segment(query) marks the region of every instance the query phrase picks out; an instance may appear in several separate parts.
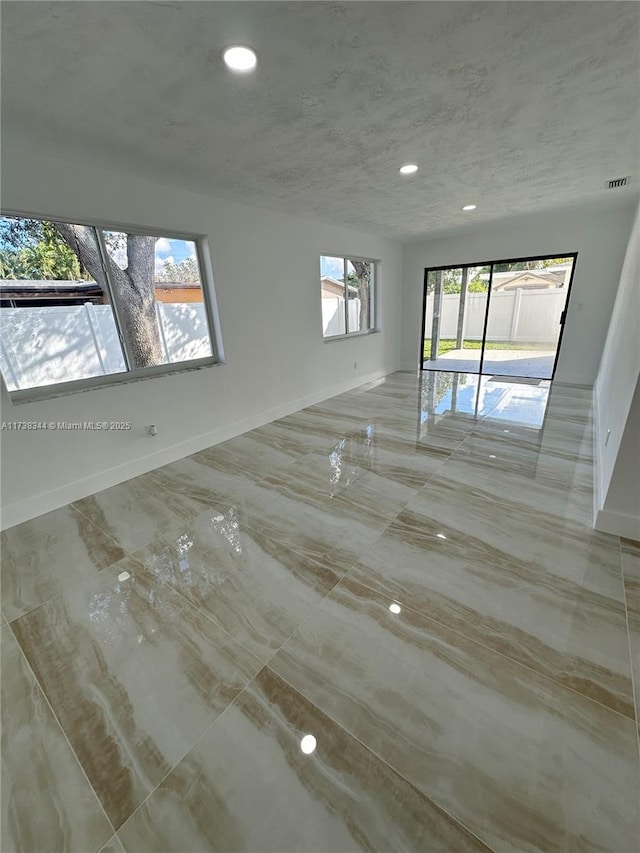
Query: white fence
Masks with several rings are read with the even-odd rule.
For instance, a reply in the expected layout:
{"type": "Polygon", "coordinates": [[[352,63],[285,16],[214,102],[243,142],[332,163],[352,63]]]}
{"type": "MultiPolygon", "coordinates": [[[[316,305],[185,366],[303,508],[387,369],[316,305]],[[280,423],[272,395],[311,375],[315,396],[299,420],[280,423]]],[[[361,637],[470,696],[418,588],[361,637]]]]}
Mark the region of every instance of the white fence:
{"type": "MultiPolygon", "coordinates": [[[[0,365],[9,390],[32,387],[126,371],[111,306],[87,304],[83,305],[44,307],[0,308],[0,365]]],[[[204,303],[181,303],[173,304],[155,303],[165,363],[173,363],[212,355],[204,303]]]]}
{"type": "MultiPolygon", "coordinates": [[[[558,343],[560,331],[560,317],[565,305],[567,291],[563,287],[555,289],[495,291],[491,294],[487,335],[489,341],[558,343]]],[[[487,298],[487,293],[467,293],[463,335],[465,339],[482,340],[487,298]]],[[[440,322],[440,339],[456,339],[460,294],[445,294],[442,298],[440,322]]],[[[433,294],[429,294],[427,302],[425,337],[431,338],[433,311],[433,294]]]]}
{"type": "MultiPolygon", "coordinates": [[[[322,299],[323,333],[325,337],[336,335],[345,334],[345,298],[337,297],[325,297],[322,299]]],[[[349,299],[349,331],[359,330],[360,299],[349,299]]]]}

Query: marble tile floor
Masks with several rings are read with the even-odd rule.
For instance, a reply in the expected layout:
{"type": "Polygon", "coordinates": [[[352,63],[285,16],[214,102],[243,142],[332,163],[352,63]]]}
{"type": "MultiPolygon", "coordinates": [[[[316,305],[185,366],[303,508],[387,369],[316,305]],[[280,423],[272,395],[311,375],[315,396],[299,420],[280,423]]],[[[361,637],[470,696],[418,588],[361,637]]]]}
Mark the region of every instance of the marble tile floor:
{"type": "Polygon", "coordinates": [[[592,531],[590,521],[593,469],[590,389],[544,382],[535,385],[460,373],[393,374],[1,533],[2,775],[1,853],[164,853],[342,851],[639,853],[640,544],[592,531]]]}

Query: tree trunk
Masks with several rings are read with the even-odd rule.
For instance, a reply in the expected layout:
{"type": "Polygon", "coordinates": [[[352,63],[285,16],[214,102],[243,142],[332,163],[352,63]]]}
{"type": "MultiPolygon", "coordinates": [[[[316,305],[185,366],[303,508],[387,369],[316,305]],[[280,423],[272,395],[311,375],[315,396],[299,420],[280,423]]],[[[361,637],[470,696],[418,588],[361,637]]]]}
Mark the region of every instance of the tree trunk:
{"type": "Polygon", "coordinates": [[[456,349],[460,349],[463,348],[464,340],[464,323],[466,307],[468,283],[468,275],[469,269],[465,266],[462,270],[462,277],[458,311],[458,318],[456,338],[456,349]]]}
{"type": "Polygon", "coordinates": [[[359,319],[359,330],[364,331],[370,329],[370,294],[371,272],[371,264],[367,262],[351,260],[358,282],[358,294],[360,302],[359,319]]]}
{"type": "Polygon", "coordinates": [[[435,282],[433,296],[433,308],[432,325],[431,340],[430,361],[436,361],[439,353],[441,315],[442,309],[443,275],[441,270],[435,271],[435,282]]]}
{"type": "MultiPolygon", "coordinates": [[[[140,368],[164,363],[155,307],[154,259],[156,237],[127,235],[127,269],[122,271],[109,256],[106,261],[113,286],[113,297],[132,362],[131,368],[140,368]]],[[[89,272],[105,292],[109,293],[101,255],[94,228],[57,222],[52,224],[78,258],[80,265],[89,272]]]]}

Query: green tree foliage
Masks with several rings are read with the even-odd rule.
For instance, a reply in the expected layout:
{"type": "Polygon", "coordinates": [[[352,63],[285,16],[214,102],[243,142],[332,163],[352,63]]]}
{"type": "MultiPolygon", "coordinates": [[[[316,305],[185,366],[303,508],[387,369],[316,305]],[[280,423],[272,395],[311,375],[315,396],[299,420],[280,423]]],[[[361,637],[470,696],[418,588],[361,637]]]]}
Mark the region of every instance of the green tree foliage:
{"type": "Polygon", "coordinates": [[[443,273],[443,294],[453,294],[461,292],[461,270],[445,270],[443,273]]]}
{"type": "MultiPolygon", "coordinates": [[[[443,271],[443,294],[461,294],[462,276],[461,269],[457,269],[448,269],[443,271]]],[[[474,293],[486,293],[488,289],[488,279],[484,280],[480,278],[480,274],[486,268],[475,268],[473,278],[468,281],[467,291],[474,293]]],[[[432,293],[435,283],[435,275],[431,272],[429,276],[428,292],[432,293]]],[[[489,268],[486,267],[487,273],[489,268]]]]}
{"type": "Polygon", "coordinates": [[[49,222],[42,222],[34,220],[19,220],[3,219],[0,223],[0,277],[5,279],[52,280],[90,280],[91,276],[86,271],[82,270],[77,256],[49,222]]]}
{"type": "Polygon", "coordinates": [[[196,259],[192,256],[177,263],[172,261],[164,260],[162,270],[154,276],[157,282],[167,282],[196,283],[200,281],[199,271],[196,259]]]}
{"type": "Polygon", "coordinates": [[[103,231],[108,256],[103,258],[94,227],[58,222],[6,217],[0,217],[0,266],[3,277],[19,279],[94,280],[106,294],[108,290],[105,265],[108,269],[122,331],[127,340],[132,366],[138,368],[161,364],[163,358],[155,307],[154,263],[156,238],[150,236],[103,231]]]}
{"type": "MultiPolygon", "coordinates": [[[[505,272],[510,271],[515,273],[527,270],[543,269],[564,264],[572,260],[570,258],[560,257],[556,258],[546,258],[541,260],[521,261],[510,263],[499,263],[494,265],[494,272],[505,272]]],[[[486,293],[488,289],[489,274],[491,268],[489,264],[483,266],[475,267],[471,270],[472,276],[468,282],[467,291],[473,293],[486,293]]],[[[457,294],[461,293],[462,271],[459,267],[442,270],[443,294],[457,294]]],[[[429,294],[433,291],[435,282],[435,272],[429,273],[428,290],[429,294]]]]}
{"type": "MultiPolygon", "coordinates": [[[[509,271],[518,272],[526,270],[532,270],[543,269],[563,264],[571,261],[572,258],[558,257],[556,258],[547,258],[540,260],[518,261],[519,262],[497,264],[493,267],[495,272],[505,272],[509,271]]],[[[482,268],[482,271],[489,272],[489,267],[487,266],[482,268]]]]}

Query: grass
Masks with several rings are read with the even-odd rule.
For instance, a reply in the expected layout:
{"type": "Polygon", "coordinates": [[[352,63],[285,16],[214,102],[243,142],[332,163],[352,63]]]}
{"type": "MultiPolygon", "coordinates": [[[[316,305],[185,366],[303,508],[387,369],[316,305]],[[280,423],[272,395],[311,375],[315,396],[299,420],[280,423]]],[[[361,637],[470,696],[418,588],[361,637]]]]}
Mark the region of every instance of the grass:
{"type": "MultiPolygon", "coordinates": [[[[536,342],[509,342],[496,341],[487,343],[486,351],[497,350],[510,350],[517,351],[524,350],[549,351],[553,349],[553,345],[536,342]]],[[[440,356],[457,349],[455,339],[441,339],[439,343],[438,354],[440,356]]],[[[482,342],[477,340],[463,340],[462,350],[481,350],[482,346],[482,342]]],[[[424,349],[424,359],[430,359],[431,340],[425,338],[424,349]]]]}

